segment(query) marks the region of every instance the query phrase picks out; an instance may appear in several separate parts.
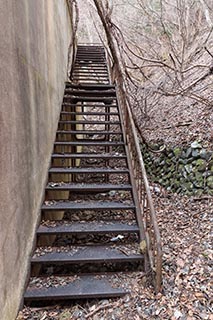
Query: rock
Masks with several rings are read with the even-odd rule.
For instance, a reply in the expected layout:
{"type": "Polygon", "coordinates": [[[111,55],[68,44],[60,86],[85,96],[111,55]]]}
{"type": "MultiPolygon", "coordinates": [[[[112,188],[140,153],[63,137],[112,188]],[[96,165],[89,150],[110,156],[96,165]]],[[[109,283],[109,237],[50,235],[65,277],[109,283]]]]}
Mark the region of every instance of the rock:
{"type": "Polygon", "coordinates": [[[212,175],[212,172],[210,171],[206,171],[203,173],[203,177],[208,177],[212,175]]]}
{"type": "Polygon", "coordinates": [[[187,159],[181,159],[181,158],[177,161],[181,164],[185,164],[184,165],[187,163],[187,159]]]}
{"type": "Polygon", "coordinates": [[[172,175],[171,170],[167,175],[168,180],[170,178],[171,178],[172,175]]]}
{"type": "Polygon", "coordinates": [[[192,148],[191,147],[187,149],[185,153],[185,157],[188,158],[191,156],[192,152],[192,148]]]}
{"type": "Polygon", "coordinates": [[[192,165],[190,164],[186,164],[184,167],[187,173],[191,173],[192,171],[192,165]]]}
{"type": "Polygon", "coordinates": [[[198,158],[200,154],[198,150],[199,149],[193,149],[192,152],[192,156],[195,160],[196,159],[198,158]]]}
{"type": "Polygon", "coordinates": [[[166,181],[164,183],[165,187],[171,186],[170,185],[170,180],[166,179],[166,181]]]}
{"type": "Polygon", "coordinates": [[[188,157],[185,151],[183,149],[182,152],[180,156],[180,157],[184,159],[188,157]]]}
{"type": "Polygon", "coordinates": [[[212,155],[212,152],[208,152],[204,149],[203,148],[200,152],[200,158],[204,159],[208,161],[212,155]]]}
{"type": "Polygon", "coordinates": [[[161,166],[164,166],[166,162],[164,161],[166,160],[162,160],[160,163],[161,166]]]}
{"type": "Polygon", "coordinates": [[[212,196],[213,196],[213,189],[209,189],[208,192],[209,195],[212,196]]]}
{"type": "Polygon", "coordinates": [[[202,173],[198,172],[196,172],[195,174],[195,178],[194,185],[197,187],[195,188],[200,188],[204,187],[204,179],[202,173]]]}
{"type": "Polygon", "coordinates": [[[187,164],[193,162],[194,158],[190,157],[191,158],[186,159],[186,162],[187,164]]]}
{"type": "Polygon", "coordinates": [[[176,158],[180,156],[182,152],[180,148],[179,147],[175,147],[173,150],[173,152],[176,158]]]}
{"type": "Polygon", "coordinates": [[[171,164],[171,160],[170,159],[166,159],[166,164],[169,165],[171,164]]]}
{"type": "Polygon", "coordinates": [[[203,159],[198,159],[195,161],[193,161],[193,164],[195,164],[197,170],[201,172],[204,172],[206,169],[207,164],[205,160],[203,159]]]}
{"type": "Polygon", "coordinates": [[[211,189],[213,189],[213,176],[209,176],[206,180],[206,182],[207,186],[211,189]]]}
{"type": "Polygon", "coordinates": [[[191,143],[191,148],[194,149],[202,149],[201,143],[200,145],[198,142],[199,141],[193,141],[195,142],[191,143]]]}
{"type": "Polygon", "coordinates": [[[197,196],[201,196],[203,193],[203,189],[196,189],[195,192],[196,197],[197,196]]]}

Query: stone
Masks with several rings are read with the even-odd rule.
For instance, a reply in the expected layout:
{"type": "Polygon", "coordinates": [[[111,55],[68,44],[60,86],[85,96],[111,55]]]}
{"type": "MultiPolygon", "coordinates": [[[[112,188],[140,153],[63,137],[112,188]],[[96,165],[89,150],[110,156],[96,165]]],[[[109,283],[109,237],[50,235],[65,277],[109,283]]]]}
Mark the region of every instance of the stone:
{"type": "Polygon", "coordinates": [[[206,182],[207,186],[211,189],[213,189],[213,176],[209,176],[206,180],[206,182]]]}
{"type": "Polygon", "coordinates": [[[204,159],[208,161],[211,157],[213,153],[212,152],[208,152],[204,149],[203,148],[200,152],[200,158],[204,159]]]}
{"type": "Polygon", "coordinates": [[[195,142],[191,143],[191,148],[194,149],[202,149],[202,146],[199,142],[198,144],[198,141],[193,141],[195,142]]]}
{"type": "Polygon", "coordinates": [[[211,196],[213,196],[213,189],[209,189],[207,193],[211,196]]]}
{"type": "Polygon", "coordinates": [[[188,158],[191,156],[192,152],[192,148],[190,147],[186,150],[185,155],[185,157],[188,158]]]}
{"type": "Polygon", "coordinates": [[[181,155],[182,151],[179,147],[175,147],[173,150],[173,152],[176,158],[177,158],[181,155]]]}
{"type": "Polygon", "coordinates": [[[191,173],[192,171],[192,165],[190,164],[186,164],[184,167],[187,173],[191,173]]]}
{"type": "Polygon", "coordinates": [[[166,158],[168,159],[166,159],[166,164],[169,165],[171,164],[171,159],[166,158]]]}
{"type": "Polygon", "coordinates": [[[182,150],[182,152],[180,156],[180,157],[184,159],[187,158],[186,151],[182,150]]]}
{"type": "Polygon", "coordinates": [[[199,151],[197,150],[199,149],[193,149],[192,152],[192,157],[195,159],[199,157],[200,155],[199,151]]]}
{"type": "Polygon", "coordinates": [[[177,161],[181,164],[185,164],[184,165],[187,163],[187,159],[181,159],[181,158],[177,161]]]}
{"type": "Polygon", "coordinates": [[[186,159],[186,162],[187,164],[193,162],[194,158],[190,157],[191,158],[186,159]]]}
{"type": "Polygon", "coordinates": [[[208,177],[212,175],[212,172],[210,171],[206,171],[203,173],[203,177],[208,177]]]}
{"type": "Polygon", "coordinates": [[[203,172],[206,170],[207,163],[206,162],[204,159],[197,159],[196,162],[196,166],[198,171],[203,172]]]}
{"type": "Polygon", "coordinates": [[[203,193],[203,189],[196,189],[194,192],[196,196],[201,196],[203,193]]]}

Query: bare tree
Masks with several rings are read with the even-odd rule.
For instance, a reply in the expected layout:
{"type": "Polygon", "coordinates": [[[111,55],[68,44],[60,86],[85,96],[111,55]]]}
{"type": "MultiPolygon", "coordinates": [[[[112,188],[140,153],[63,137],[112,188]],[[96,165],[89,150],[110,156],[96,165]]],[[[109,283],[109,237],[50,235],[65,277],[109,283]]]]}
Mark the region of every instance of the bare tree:
{"type": "Polygon", "coordinates": [[[135,99],[136,104],[141,104],[142,99],[143,110],[145,114],[147,103],[151,104],[155,103],[157,97],[164,96],[185,96],[209,106],[213,102],[205,97],[205,92],[208,88],[210,84],[207,78],[212,74],[212,59],[201,59],[205,54],[205,49],[212,41],[213,28],[211,15],[213,11],[213,2],[208,7],[204,0],[197,1],[191,0],[177,0],[170,2],[163,0],[137,0],[132,4],[137,10],[138,15],[141,19],[136,18],[131,25],[130,31],[122,25],[115,24],[114,20],[112,3],[106,0],[102,1],[95,0],[95,4],[98,10],[99,17],[101,13],[105,31],[107,29],[110,34],[119,58],[119,64],[122,65],[122,71],[128,84],[132,96],[139,95],[139,100],[135,99]]]}

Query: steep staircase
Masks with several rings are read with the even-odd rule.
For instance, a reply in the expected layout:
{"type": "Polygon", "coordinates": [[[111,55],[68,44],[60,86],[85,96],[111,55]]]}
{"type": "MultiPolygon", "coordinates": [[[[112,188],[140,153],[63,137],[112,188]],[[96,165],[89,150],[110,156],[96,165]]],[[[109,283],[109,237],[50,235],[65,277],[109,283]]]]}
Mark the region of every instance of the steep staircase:
{"type": "Polygon", "coordinates": [[[139,246],[140,241],[143,236],[138,218],[138,200],[132,184],[133,178],[129,163],[129,156],[121,116],[120,109],[116,95],[116,87],[110,81],[104,48],[98,45],[83,45],[77,47],[77,53],[71,77],[71,81],[66,83],[65,92],[53,150],[48,183],[46,187],[44,202],[41,208],[41,222],[37,230],[37,243],[31,262],[31,275],[28,287],[24,296],[25,303],[38,301],[49,300],[115,297],[124,295],[129,290],[120,286],[115,286],[112,279],[114,274],[136,270],[143,268],[144,256],[140,253],[139,246]]]}

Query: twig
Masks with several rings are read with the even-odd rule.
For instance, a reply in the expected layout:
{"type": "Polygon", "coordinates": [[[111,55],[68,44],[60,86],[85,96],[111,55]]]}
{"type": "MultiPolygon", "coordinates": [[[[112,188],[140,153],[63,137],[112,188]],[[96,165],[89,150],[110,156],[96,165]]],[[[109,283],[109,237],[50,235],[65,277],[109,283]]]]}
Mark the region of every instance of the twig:
{"type": "Polygon", "coordinates": [[[196,201],[209,200],[213,198],[210,196],[204,196],[202,197],[195,197],[194,196],[193,201],[196,201]]]}
{"type": "Polygon", "coordinates": [[[190,122],[181,123],[175,124],[177,125],[172,125],[165,127],[162,128],[164,129],[169,129],[175,127],[188,126],[192,124],[192,121],[188,121],[190,122]]]}
{"type": "Polygon", "coordinates": [[[86,313],[88,314],[84,317],[87,319],[90,317],[94,316],[93,315],[101,310],[112,307],[114,308],[114,304],[112,303],[108,303],[110,304],[102,305],[101,305],[89,313],[86,313]]]}

